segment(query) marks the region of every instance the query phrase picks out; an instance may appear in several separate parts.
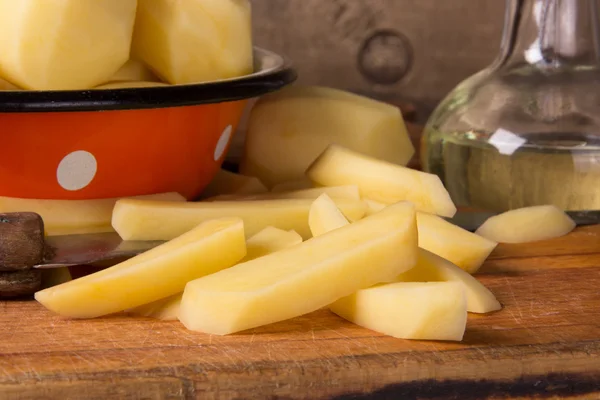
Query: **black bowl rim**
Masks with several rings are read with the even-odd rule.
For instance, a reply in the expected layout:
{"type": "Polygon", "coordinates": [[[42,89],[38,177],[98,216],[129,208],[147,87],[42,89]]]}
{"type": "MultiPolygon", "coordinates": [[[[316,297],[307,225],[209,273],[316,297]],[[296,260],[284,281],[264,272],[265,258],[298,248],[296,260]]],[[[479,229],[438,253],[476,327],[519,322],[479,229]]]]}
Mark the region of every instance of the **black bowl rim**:
{"type": "Polygon", "coordinates": [[[257,72],[238,78],[193,84],[132,88],[56,91],[0,91],[0,113],[62,112],[128,110],[164,108],[210,104],[249,99],[275,91],[294,82],[297,78],[297,74],[290,61],[284,57],[266,49],[254,47],[255,61],[257,72]],[[268,58],[273,66],[268,67],[264,65],[268,58]]]}

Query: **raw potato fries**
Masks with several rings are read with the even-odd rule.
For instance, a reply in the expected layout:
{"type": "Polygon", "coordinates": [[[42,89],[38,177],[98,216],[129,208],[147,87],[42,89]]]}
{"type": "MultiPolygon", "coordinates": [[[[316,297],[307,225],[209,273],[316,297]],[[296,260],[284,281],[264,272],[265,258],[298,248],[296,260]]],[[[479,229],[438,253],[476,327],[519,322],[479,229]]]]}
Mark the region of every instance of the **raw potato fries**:
{"type": "Polygon", "coordinates": [[[456,212],[456,208],[441,181],[437,176],[379,160],[342,147],[338,145],[331,145],[310,167],[306,173],[312,181],[322,186],[355,185],[359,187],[362,196],[385,204],[391,204],[401,201],[410,201],[415,205],[417,210],[452,218],[456,212]]]}
{"type": "Polygon", "coordinates": [[[451,281],[460,283],[465,291],[467,304],[467,311],[475,313],[488,313],[494,311],[500,310],[502,307],[490,290],[480,283],[476,278],[450,262],[426,250],[420,249],[417,263],[415,267],[399,276],[396,281],[403,282],[427,282],[436,281],[447,282],[451,281]]]}
{"type": "MultiPolygon", "coordinates": [[[[35,212],[43,218],[46,232],[48,236],[92,233],[113,232],[111,222],[113,209],[118,199],[74,200],[21,199],[20,198],[0,197],[0,213],[21,212],[35,212]]],[[[185,202],[185,198],[176,192],[152,195],[138,196],[132,198],[138,199],[177,202],[185,202]]]]}
{"type": "Polygon", "coordinates": [[[327,194],[323,194],[312,204],[309,214],[309,226],[314,237],[316,237],[349,224],[349,222],[333,201],[327,194]]]}
{"type": "MultiPolygon", "coordinates": [[[[247,250],[247,255],[239,262],[246,262],[278,251],[286,248],[294,246],[302,242],[301,236],[293,231],[285,231],[272,227],[268,227],[260,232],[248,239],[246,244],[247,250]]],[[[164,320],[176,320],[178,316],[182,295],[182,293],[147,304],[128,310],[129,314],[144,316],[164,320]]]]}
{"type": "Polygon", "coordinates": [[[234,265],[246,255],[246,247],[243,223],[239,218],[227,218],[208,221],[179,237],[122,263],[101,271],[36,293],[35,298],[47,308],[61,315],[74,318],[92,318],[110,314],[152,302],[181,292],[189,281],[234,265]]]}
{"type": "Polygon", "coordinates": [[[450,261],[471,274],[477,272],[490,253],[495,249],[497,243],[470,232],[443,219],[437,216],[425,213],[417,213],[417,220],[419,232],[419,246],[424,249],[434,253],[450,261]]]}
{"type": "Polygon", "coordinates": [[[329,308],[339,316],[356,324],[397,338],[410,339],[439,340],[458,341],[462,340],[466,327],[467,318],[466,299],[462,285],[456,282],[401,282],[375,286],[361,290],[332,304],[329,308]]]}
{"type": "MultiPolygon", "coordinates": [[[[285,199],[281,200],[264,200],[258,201],[182,203],[130,200],[119,200],[114,208],[112,224],[114,228],[124,240],[169,240],[191,229],[199,223],[218,217],[237,217],[243,219],[247,236],[251,236],[268,226],[272,226],[286,230],[295,230],[305,239],[312,237],[308,223],[308,216],[313,200],[309,199],[285,199]]],[[[363,217],[365,212],[365,204],[359,200],[336,199],[335,203],[350,220],[355,221],[363,217]]]]}
{"type": "Polygon", "coordinates": [[[236,266],[188,283],[185,289],[181,305],[179,319],[189,329],[207,333],[224,335],[291,318],[314,311],[356,291],[391,279],[415,265],[417,253],[417,237],[414,207],[408,203],[399,203],[377,214],[292,247],[236,266]]]}

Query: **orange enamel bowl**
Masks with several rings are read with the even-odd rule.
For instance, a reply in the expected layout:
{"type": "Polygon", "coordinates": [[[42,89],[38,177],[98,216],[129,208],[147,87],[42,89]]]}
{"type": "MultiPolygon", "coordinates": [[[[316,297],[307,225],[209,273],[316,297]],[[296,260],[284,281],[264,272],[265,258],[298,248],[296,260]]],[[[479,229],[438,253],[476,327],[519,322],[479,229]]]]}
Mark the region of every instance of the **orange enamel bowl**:
{"type": "Polygon", "coordinates": [[[296,73],[288,62],[274,53],[255,48],[256,73],[239,78],[199,84],[135,88],[76,91],[28,91],[0,92],[0,131],[1,135],[0,196],[48,199],[91,199],[121,197],[167,192],[179,192],[190,200],[196,198],[210,181],[221,166],[248,100],[279,89],[296,80],[296,73]]]}

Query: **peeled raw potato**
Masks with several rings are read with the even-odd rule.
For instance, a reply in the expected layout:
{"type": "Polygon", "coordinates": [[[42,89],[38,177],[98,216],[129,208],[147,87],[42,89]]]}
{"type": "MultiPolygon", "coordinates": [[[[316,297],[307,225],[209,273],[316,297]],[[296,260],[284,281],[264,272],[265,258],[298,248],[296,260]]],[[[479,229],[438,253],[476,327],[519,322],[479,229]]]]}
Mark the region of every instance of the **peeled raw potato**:
{"type": "Polygon", "coordinates": [[[60,315],[75,318],[92,318],[110,314],[152,302],[182,292],[187,282],[232,266],[245,256],[246,248],[243,222],[235,217],[208,221],[179,237],[117,265],[101,271],[36,293],[35,298],[44,306],[60,315]]]}
{"type": "Polygon", "coordinates": [[[523,243],[550,239],[565,235],[573,230],[576,226],[575,222],[566,214],[556,206],[550,205],[523,208],[509,211],[499,215],[490,218],[475,232],[481,236],[502,243],[523,243]]]}
{"type": "Polygon", "coordinates": [[[297,180],[282,182],[282,183],[275,185],[271,188],[271,192],[275,193],[284,192],[295,191],[313,188],[315,185],[307,178],[297,180]]]}
{"type": "MultiPolygon", "coordinates": [[[[237,202],[227,201],[219,202],[181,203],[132,200],[127,199],[118,201],[114,209],[112,223],[114,228],[124,240],[169,240],[191,229],[201,222],[220,217],[237,217],[243,219],[247,236],[253,235],[268,226],[272,226],[286,230],[296,230],[305,240],[312,236],[308,222],[309,212],[313,199],[297,199],[242,201],[237,202]]],[[[361,200],[335,199],[335,203],[352,222],[364,217],[365,205],[361,200]]]]}
{"type": "Polygon", "coordinates": [[[502,307],[491,291],[482,284],[474,277],[460,268],[445,259],[425,250],[420,249],[417,263],[415,267],[400,275],[396,280],[400,282],[429,282],[434,281],[449,282],[451,281],[460,283],[465,291],[467,304],[467,311],[475,313],[485,313],[500,310],[502,307]]]}
{"type": "MultiPolygon", "coordinates": [[[[34,212],[40,215],[44,221],[44,227],[48,236],[94,233],[110,232],[114,231],[111,225],[112,211],[119,198],[90,200],[61,200],[29,199],[5,197],[0,197],[0,213],[23,212],[34,212]]],[[[132,198],[138,199],[177,202],[186,202],[185,198],[177,193],[166,193],[162,194],[137,196],[132,198]]]]}
{"type": "Polygon", "coordinates": [[[135,88],[158,87],[164,87],[169,85],[160,82],[132,81],[130,82],[115,82],[101,85],[96,87],[95,89],[116,89],[135,88]]]}
{"type": "Polygon", "coordinates": [[[297,245],[191,282],[186,286],[181,305],[179,319],[189,329],[220,335],[232,333],[291,318],[314,311],[356,291],[390,279],[415,265],[417,252],[417,233],[413,206],[407,202],[388,207],[380,213],[297,245]]]}
{"type": "Polygon", "coordinates": [[[434,215],[419,212],[417,215],[417,221],[419,233],[419,246],[453,263],[470,274],[476,273],[489,255],[496,247],[497,243],[470,232],[443,219],[434,215]]]}
{"type": "Polygon", "coordinates": [[[205,189],[202,194],[203,197],[211,197],[223,195],[250,195],[264,193],[268,192],[268,190],[262,182],[257,178],[238,174],[221,169],[217,173],[209,185],[205,189]]]}
{"type": "Polygon", "coordinates": [[[0,79],[0,91],[20,91],[21,89],[7,81],[0,79]]]}
{"type": "Polygon", "coordinates": [[[251,20],[251,7],[248,0],[141,0],[139,3],[132,49],[134,57],[144,62],[165,81],[174,84],[184,84],[218,80],[237,77],[249,74],[253,71],[253,54],[251,20]]]}
{"type": "Polygon", "coordinates": [[[136,81],[155,82],[159,81],[158,77],[143,63],[139,61],[134,59],[130,59],[109,79],[109,83],[118,82],[129,82],[136,81]]]}
{"type": "Polygon", "coordinates": [[[456,212],[456,208],[449,195],[438,176],[411,169],[373,158],[337,145],[332,145],[311,165],[306,174],[314,182],[324,186],[357,185],[363,197],[386,204],[391,204],[401,201],[411,201],[418,210],[452,218],[456,212]]]}
{"type": "MultiPolygon", "coordinates": [[[[239,262],[244,262],[252,260],[301,243],[302,239],[299,234],[293,231],[285,231],[272,227],[268,227],[247,240],[247,255],[239,262]]],[[[182,296],[182,293],[147,304],[128,310],[129,314],[164,320],[176,320],[178,315],[182,296]]]]}
{"type": "Polygon", "coordinates": [[[304,86],[293,86],[261,98],[253,108],[250,116],[244,153],[240,168],[241,172],[258,177],[269,186],[303,178],[306,170],[317,157],[331,144],[335,143],[366,154],[370,156],[397,164],[406,165],[414,153],[414,148],[409,138],[401,112],[397,107],[344,91],[324,87],[304,86]]]}
{"type": "Polygon", "coordinates": [[[228,201],[251,200],[287,199],[316,199],[325,193],[330,197],[337,199],[361,200],[359,189],[356,185],[348,185],[346,186],[341,186],[323,187],[285,192],[279,192],[275,193],[271,192],[262,194],[241,196],[239,195],[230,195],[218,196],[208,200],[224,200],[228,201]]]}
{"type": "Polygon", "coordinates": [[[50,1],[28,0],[0,0],[0,76],[25,89],[40,90],[63,90],[88,89],[107,81],[129,58],[133,30],[138,0],[70,0],[50,1]]]}
{"type": "Polygon", "coordinates": [[[327,194],[322,194],[312,205],[309,214],[309,226],[314,237],[316,237],[349,224],[349,222],[334,202],[327,194]]]}
{"type": "Polygon", "coordinates": [[[360,326],[395,337],[404,339],[462,341],[466,327],[467,317],[467,304],[462,284],[455,282],[401,282],[376,286],[361,290],[332,304],[329,308],[339,316],[360,326]]]}

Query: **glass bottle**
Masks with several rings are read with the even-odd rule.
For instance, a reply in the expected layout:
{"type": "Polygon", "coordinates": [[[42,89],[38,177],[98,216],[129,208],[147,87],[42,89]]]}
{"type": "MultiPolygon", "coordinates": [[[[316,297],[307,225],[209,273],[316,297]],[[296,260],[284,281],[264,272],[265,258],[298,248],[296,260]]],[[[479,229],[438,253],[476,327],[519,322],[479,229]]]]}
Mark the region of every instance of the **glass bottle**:
{"type": "Polygon", "coordinates": [[[421,151],[424,169],[440,176],[457,205],[499,211],[540,204],[554,204],[566,210],[600,210],[600,43],[599,0],[507,0],[505,27],[500,55],[492,65],[458,85],[436,109],[426,126],[421,151]]]}

